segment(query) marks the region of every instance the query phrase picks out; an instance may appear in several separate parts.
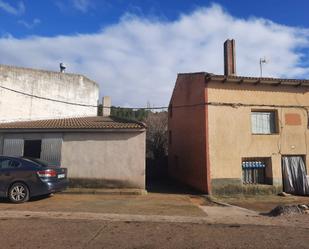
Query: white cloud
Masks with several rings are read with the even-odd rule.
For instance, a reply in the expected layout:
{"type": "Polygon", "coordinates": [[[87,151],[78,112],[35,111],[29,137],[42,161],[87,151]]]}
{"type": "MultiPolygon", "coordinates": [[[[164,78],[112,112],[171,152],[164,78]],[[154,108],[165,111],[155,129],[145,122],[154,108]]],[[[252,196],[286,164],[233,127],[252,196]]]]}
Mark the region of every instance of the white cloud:
{"type": "Polygon", "coordinates": [[[34,19],[30,22],[28,22],[24,20],[19,20],[18,23],[22,25],[28,29],[32,29],[41,23],[41,20],[37,18],[34,19]]]}
{"type": "Polygon", "coordinates": [[[25,6],[23,2],[22,1],[18,2],[17,6],[15,7],[13,6],[9,3],[5,1],[1,0],[0,1],[0,9],[1,9],[10,14],[16,15],[20,15],[24,13],[25,11],[25,6]]]}
{"type": "Polygon", "coordinates": [[[259,76],[259,59],[264,56],[271,61],[264,66],[264,76],[281,77],[309,77],[309,69],[301,66],[303,60],[308,59],[308,55],[302,54],[302,49],[308,48],[309,30],[284,26],[260,18],[240,19],[236,18],[223,11],[219,5],[212,5],[211,7],[198,9],[192,13],[182,15],[178,20],[171,22],[145,19],[130,15],[124,16],[119,23],[108,27],[95,34],[80,34],[69,36],[45,37],[30,37],[23,39],[17,39],[10,37],[0,39],[0,63],[57,70],[59,62],[65,62],[68,66],[67,71],[81,73],[100,83],[102,95],[111,95],[114,105],[145,106],[148,100],[152,105],[167,105],[170,98],[176,77],[178,72],[188,72],[205,71],[219,74],[223,74],[223,43],[228,37],[236,40],[237,71],[238,75],[259,76]]]}
{"type": "Polygon", "coordinates": [[[72,0],[74,8],[75,8],[80,11],[84,13],[85,13],[90,9],[88,8],[92,7],[92,3],[91,0],[72,0]]]}

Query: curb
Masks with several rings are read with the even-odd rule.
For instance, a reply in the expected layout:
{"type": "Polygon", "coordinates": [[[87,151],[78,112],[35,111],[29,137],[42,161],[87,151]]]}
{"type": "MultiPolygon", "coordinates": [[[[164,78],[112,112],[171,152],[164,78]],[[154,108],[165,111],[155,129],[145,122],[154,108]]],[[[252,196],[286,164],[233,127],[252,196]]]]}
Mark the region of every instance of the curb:
{"type": "Polygon", "coordinates": [[[41,211],[7,211],[9,210],[1,212],[0,218],[29,219],[37,218],[40,219],[50,219],[73,220],[88,220],[116,222],[156,222],[163,223],[167,222],[172,223],[180,223],[203,224],[207,224],[209,223],[208,219],[204,217],[178,216],[156,215],[149,215],[127,214],[122,214],[100,213],[78,212],[61,212],[49,211],[45,212],[41,211]]]}
{"type": "Polygon", "coordinates": [[[215,200],[214,199],[213,197],[206,195],[201,195],[205,198],[209,201],[210,201],[218,205],[225,207],[229,207],[234,208],[245,211],[255,214],[259,214],[261,213],[250,209],[245,208],[234,205],[233,205],[226,203],[215,200]]]}
{"type": "Polygon", "coordinates": [[[62,192],[59,193],[62,194],[85,194],[104,195],[145,195],[147,194],[147,190],[141,189],[100,189],[74,188],[68,188],[68,189],[62,192]]]}
{"type": "Polygon", "coordinates": [[[222,202],[215,200],[212,196],[206,195],[201,195],[202,197],[206,199],[206,200],[221,206],[229,207],[233,206],[232,205],[222,202]]]}

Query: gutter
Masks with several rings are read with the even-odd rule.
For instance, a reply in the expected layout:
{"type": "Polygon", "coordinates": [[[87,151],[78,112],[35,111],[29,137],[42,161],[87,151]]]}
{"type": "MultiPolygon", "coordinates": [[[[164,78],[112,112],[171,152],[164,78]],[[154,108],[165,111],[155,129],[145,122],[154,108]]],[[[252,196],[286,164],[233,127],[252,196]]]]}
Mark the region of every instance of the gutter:
{"type": "Polygon", "coordinates": [[[64,129],[60,128],[56,129],[40,129],[37,128],[33,129],[0,129],[0,133],[57,133],[61,132],[78,133],[96,133],[94,132],[101,133],[119,133],[138,132],[145,132],[146,130],[146,128],[138,129],[79,129],[64,129]]]}

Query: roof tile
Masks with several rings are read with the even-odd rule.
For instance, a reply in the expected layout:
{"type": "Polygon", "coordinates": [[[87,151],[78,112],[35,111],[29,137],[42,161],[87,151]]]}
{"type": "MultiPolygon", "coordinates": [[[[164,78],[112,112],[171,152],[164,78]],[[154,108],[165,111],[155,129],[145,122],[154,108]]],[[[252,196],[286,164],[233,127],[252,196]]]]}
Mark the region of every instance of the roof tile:
{"type": "Polygon", "coordinates": [[[95,117],[83,117],[69,118],[57,119],[41,120],[27,121],[23,121],[4,123],[0,123],[0,130],[21,129],[142,129],[146,127],[143,123],[135,121],[121,119],[113,117],[107,117],[97,116],[95,117]]]}

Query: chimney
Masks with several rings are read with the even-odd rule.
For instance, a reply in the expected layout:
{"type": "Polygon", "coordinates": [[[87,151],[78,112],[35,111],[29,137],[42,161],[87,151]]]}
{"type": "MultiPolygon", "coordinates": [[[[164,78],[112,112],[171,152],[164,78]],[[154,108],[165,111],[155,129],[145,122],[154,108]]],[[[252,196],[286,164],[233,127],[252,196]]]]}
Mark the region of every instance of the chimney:
{"type": "Polygon", "coordinates": [[[104,96],[102,99],[102,116],[110,116],[111,110],[111,97],[109,96],[104,96]]]}
{"type": "Polygon", "coordinates": [[[230,40],[229,39],[225,41],[224,46],[224,74],[225,76],[236,75],[236,71],[235,56],[235,41],[234,39],[230,40]]]}

